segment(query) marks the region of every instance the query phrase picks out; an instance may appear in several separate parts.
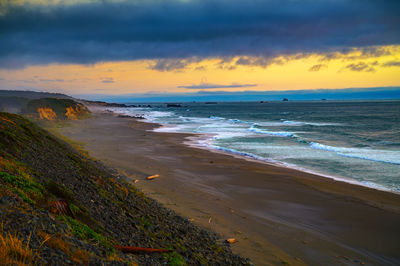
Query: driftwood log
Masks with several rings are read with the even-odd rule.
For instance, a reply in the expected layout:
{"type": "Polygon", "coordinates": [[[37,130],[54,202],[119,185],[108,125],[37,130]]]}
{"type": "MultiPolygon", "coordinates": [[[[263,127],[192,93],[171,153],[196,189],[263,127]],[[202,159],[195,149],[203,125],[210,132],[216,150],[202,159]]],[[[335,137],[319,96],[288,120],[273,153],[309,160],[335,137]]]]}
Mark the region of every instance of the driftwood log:
{"type": "Polygon", "coordinates": [[[172,252],[172,250],[166,249],[157,249],[151,248],[135,247],[127,246],[115,245],[115,248],[120,251],[126,253],[165,253],[172,252]]]}

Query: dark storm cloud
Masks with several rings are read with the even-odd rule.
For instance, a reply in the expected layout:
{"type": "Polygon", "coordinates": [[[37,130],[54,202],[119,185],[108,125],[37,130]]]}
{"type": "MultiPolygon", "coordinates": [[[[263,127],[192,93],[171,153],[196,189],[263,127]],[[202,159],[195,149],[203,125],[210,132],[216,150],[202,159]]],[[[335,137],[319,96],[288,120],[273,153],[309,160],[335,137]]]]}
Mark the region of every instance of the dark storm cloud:
{"type": "Polygon", "coordinates": [[[185,86],[177,86],[177,88],[194,89],[211,89],[232,88],[239,88],[254,87],[259,85],[257,84],[227,84],[229,85],[221,84],[217,84],[204,83],[200,84],[196,84],[185,86]]]}
{"type": "Polygon", "coordinates": [[[171,65],[159,60],[153,69],[164,70],[180,68],[182,63],[179,59],[194,58],[242,56],[235,64],[248,64],[265,66],[271,63],[276,56],[283,55],[288,56],[300,53],[305,54],[314,52],[335,55],[335,51],[350,51],[355,47],[366,49],[366,52],[378,53],[370,46],[400,44],[400,1],[390,0],[307,0],[303,1],[289,0],[251,0],[247,1],[231,0],[165,1],[150,0],[113,3],[104,1],[83,4],[42,6],[33,5],[15,6],[10,5],[1,7],[4,11],[0,13],[0,68],[17,68],[32,64],[71,63],[91,64],[96,62],[147,59],[173,59],[178,61],[171,65]]]}
{"type": "Polygon", "coordinates": [[[201,61],[201,59],[200,58],[190,57],[191,58],[179,59],[157,59],[155,63],[149,67],[151,69],[161,71],[180,71],[185,68],[189,64],[201,61]]]}
{"type": "Polygon", "coordinates": [[[39,79],[40,82],[64,82],[64,79],[39,79]]]}
{"type": "Polygon", "coordinates": [[[400,61],[396,61],[392,60],[394,61],[389,61],[384,63],[383,65],[382,63],[382,66],[387,67],[400,67],[400,61]]]}
{"type": "Polygon", "coordinates": [[[376,70],[371,66],[373,66],[375,62],[370,64],[364,62],[360,62],[358,63],[354,63],[346,65],[345,68],[346,69],[357,72],[363,72],[361,71],[368,72],[373,72],[376,70]]]}
{"type": "Polygon", "coordinates": [[[114,83],[115,82],[113,78],[102,78],[101,82],[104,83],[114,83]]]}
{"type": "Polygon", "coordinates": [[[326,68],[328,66],[325,64],[317,64],[315,65],[314,65],[311,67],[309,69],[310,72],[316,72],[321,70],[322,69],[326,68]]]}

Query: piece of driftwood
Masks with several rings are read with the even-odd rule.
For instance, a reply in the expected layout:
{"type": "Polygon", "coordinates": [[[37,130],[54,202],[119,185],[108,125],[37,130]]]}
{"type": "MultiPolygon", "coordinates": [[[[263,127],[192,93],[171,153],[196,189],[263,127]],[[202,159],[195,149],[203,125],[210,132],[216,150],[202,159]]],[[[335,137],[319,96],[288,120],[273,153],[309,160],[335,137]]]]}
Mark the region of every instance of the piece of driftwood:
{"type": "Polygon", "coordinates": [[[226,239],[226,242],[230,244],[236,243],[238,241],[234,238],[228,238],[230,239],[226,239]]]}
{"type": "Polygon", "coordinates": [[[154,174],[156,175],[149,176],[145,179],[150,180],[160,177],[160,175],[158,174],[154,174]]]}
{"type": "Polygon", "coordinates": [[[51,201],[48,203],[51,210],[51,212],[55,213],[56,214],[60,214],[70,216],[72,216],[72,213],[66,201],[62,200],[58,200],[56,201],[51,201]]]}
{"type": "Polygon", "coordinates": [[[166,249],[159,249],[149,248],[137,247],[127,246],[115,245],[115,248],[120,251],[126,253],[165,253],[172,252],[172,250],[166,249]]]}

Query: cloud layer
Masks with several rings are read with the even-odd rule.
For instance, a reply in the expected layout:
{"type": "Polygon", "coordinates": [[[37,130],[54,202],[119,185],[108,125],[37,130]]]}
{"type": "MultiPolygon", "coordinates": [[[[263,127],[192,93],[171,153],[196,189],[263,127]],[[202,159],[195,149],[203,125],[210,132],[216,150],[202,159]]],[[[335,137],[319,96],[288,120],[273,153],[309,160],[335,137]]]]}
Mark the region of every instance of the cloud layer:
{"type": "MultiPolygon", "coordinates": [[[[291,0],[214,0],[172,1],[148,0],[144,1],[115,2],[95,1],[80,4],[47,6],[28,4],[21,6],[6,4],[1,7],[4,11],[0,16],[0,68],[16,68],[34,64],[63,63],[74,63],[87,64],[108,61],[153,59],[165,60],[189,58],[193,61],[211,57],[228,58],[239,56],[244,58],[237,64],[267,65],[280,55],[288,56],[297,54],[344,52],[355,47],[366,48],[373,46],[400,44],[400,0],[307,0],[303,1],[291,0]]],[[[179,67],[180,61],[170,64],[166,61],[160,61],[153,68],[160,70],[179,67]]]]}
{"type": "Polygon", "coordinates": [[[203,90],[206,89],[212,89],[231,88],[242,88],[255,87],[259,85],[255,84],[218,84],[206,83],[202,83],[200,84],[196,84],[184,86],[177,86],[177,88],[194,89],[198,90],[199,89],[203,90]]]}

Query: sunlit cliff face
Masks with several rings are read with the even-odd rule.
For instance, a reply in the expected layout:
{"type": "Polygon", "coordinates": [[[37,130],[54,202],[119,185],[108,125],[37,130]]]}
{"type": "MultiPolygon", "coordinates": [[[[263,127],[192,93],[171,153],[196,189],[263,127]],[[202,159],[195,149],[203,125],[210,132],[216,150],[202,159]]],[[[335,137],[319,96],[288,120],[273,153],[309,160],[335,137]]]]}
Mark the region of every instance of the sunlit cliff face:
{"type": "Polygon", "coordinates": [[[396,11],[400,11],[400,5],[395,1],[307,1],[300,4],[296,1],[206,1],[92,1],[32,0],[0,1],[0,30],[4,33],[0,37],[0,89],[30,89],[62,92],[70,94],[112,94],[158,92],[232,91],[292,90],[305,89],[392,86],[400,86],[400,20],[396,11]]]}

